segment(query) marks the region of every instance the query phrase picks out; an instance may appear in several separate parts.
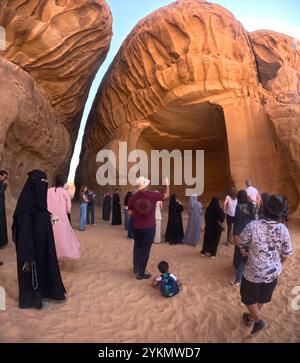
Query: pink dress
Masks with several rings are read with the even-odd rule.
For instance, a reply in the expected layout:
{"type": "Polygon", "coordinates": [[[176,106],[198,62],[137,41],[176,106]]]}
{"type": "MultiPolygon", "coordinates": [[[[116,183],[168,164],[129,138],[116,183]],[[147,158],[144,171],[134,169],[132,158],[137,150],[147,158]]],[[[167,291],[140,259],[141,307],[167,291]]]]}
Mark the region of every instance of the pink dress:
{"type": "Polygon", "coordinates": [[[68,191],[63,188],[53,188],[48,188],[48,211],[55,216],[56,221],[53,226],[53,230],[56,249],[57,257],[59,259],[75,259],[79,258],[81,254],[80,249],[80,245],[70,223],[68,219],[67,213],[71,213],[71,199],[68,191]]]}

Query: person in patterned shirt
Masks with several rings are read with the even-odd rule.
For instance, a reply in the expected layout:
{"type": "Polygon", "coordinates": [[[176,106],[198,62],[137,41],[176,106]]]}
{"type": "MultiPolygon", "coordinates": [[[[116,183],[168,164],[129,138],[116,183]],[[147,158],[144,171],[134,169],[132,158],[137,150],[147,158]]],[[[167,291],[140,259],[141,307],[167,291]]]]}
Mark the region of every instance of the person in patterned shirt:
{"type": "Polygon", "coordinates": [[[292,253],[292,249],[289,232],[287,228],[281,221],[284,204],[283,196],[274,195],[270,197],[266,207],[265,215],[263,219],[250,222],[243,230],[236,241],[237,246],[242,249],[248,246],[248,258],[243,275],[241,286],[241,300],[247,307],[250,314],[244,312],[243,319],[247,326],[252,327],[251,334],[255,334],[268,326],[267,322],[261,319],[261,310],[263,305],[271,301],[272,295],[277,283],[277,280],[282,271],[282,265],[285,261],[292,253]]]}

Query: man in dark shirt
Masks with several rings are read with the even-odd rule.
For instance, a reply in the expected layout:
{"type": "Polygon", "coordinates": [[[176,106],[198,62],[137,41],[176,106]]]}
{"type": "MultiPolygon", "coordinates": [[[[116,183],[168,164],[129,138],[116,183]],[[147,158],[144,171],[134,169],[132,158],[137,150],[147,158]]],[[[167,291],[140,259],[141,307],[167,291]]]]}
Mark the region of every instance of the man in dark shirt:
{"type": "MultiPolygon", "coordinates": [[[[8,172],[4,170],[0,170],[0,248],[4,248],[8,241],[7,234],[7,233],[6,213],[5,208],[5,192],[7,187],[8,173],[8,172]]],[[[4,263],[0,261],[0,267],[4,263]]]]}
{"type": "Polygon", "coordinates": [[[136,182],[138,192],[133,195],[129,200],[128,205],[128,211],[129,215],[133,216],[134,243],[133,256],[134,273],[138,275],[135,277],[139,280],[144,279],[150,279],[151,274],[145,272],[150,253],[151,248],[155,233],[155,216],[156,202],[168,199],[170,194],[168,178],[165,178],[165,182],[166,188],[165,193],[151,192],[147,189],[151,181],[142,175],[136,182]]]}

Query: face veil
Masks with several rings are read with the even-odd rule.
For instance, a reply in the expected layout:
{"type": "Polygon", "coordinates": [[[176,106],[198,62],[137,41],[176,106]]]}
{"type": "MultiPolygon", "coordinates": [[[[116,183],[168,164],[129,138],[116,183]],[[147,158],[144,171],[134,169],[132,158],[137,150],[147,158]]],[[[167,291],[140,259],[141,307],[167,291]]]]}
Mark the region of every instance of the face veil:
{"type": "Polygon", "coordinates": [[[47,211],[47,192],[48,188],[47,175],[43,171],[37,170],[33,170],[28,173],[28,178],[19,197],[15,211],[14,216],[16,216],[23,213],[34,214],[42,213],[47,211]]]}

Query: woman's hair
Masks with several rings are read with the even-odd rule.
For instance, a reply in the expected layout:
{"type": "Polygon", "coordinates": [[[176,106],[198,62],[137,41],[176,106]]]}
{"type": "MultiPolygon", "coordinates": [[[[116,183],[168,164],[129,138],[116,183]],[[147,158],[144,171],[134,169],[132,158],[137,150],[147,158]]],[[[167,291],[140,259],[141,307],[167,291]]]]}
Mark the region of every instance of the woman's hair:
{"type": "Polygon", "coordinates": [[[231,187],[229,191],[229,195],[232,199],[236,199],[237,197],[237,189],[235,187],[231,187]]]}
{"type": "Polygon", "coordinates": [[[81,185],[80,192],[83,193],[85,188],[87,188],[86,184],[85,186],[84,184],[82,187],[81,185]]]}
{"type": "Polygon", "coordinates": [[[57,174],[55,177],[55,188],[61,187],[65,187],[64,186],[66,182],[66,177],[62,174],[57,174]]]}
{"type": "Polygon", "coordinates": [[[282,218],[281,214],[280,216],[279,216],[272,214],[266,207],[264,210],[264,217],[269,220],[272,220],[277,222],[281,222],[282,218]]]}
{"type": "Polygon", "coordinates": [[[240,190],[237,195],[238,203],[239,204],[247,204],[249,202],[248,199],[247,192],[244,190],[240,190]]]}
{"type": "Polygon", "coordinates": [[[167,262],[165,261],[161,261],[161,263],[160,261],[158,265],[158,269],[163,275],[163,273],[167,273],[169,269],[169,266],[167,262]]]}
{"type": "Polygon", "coordinates": [[[0,170],[0,175],[2,176],[7,175],[8,177],[8,172],[5,170],[0,170]]]}

